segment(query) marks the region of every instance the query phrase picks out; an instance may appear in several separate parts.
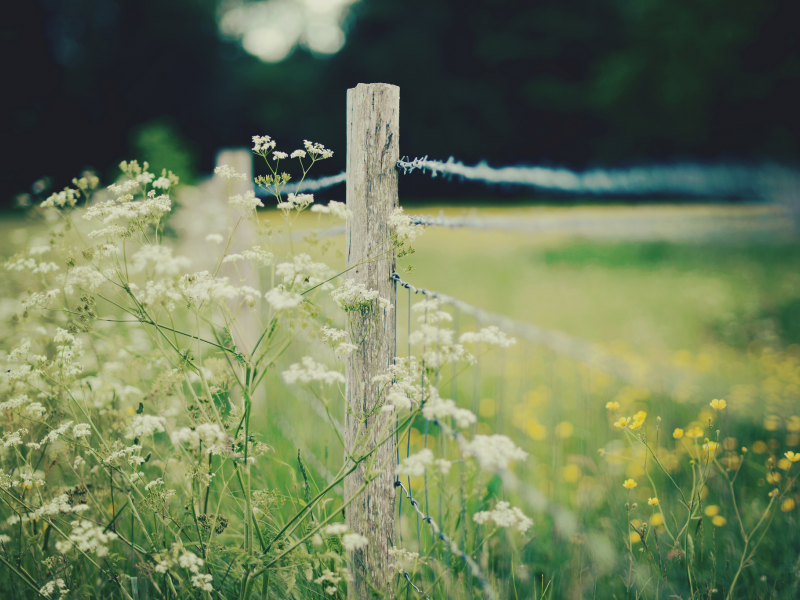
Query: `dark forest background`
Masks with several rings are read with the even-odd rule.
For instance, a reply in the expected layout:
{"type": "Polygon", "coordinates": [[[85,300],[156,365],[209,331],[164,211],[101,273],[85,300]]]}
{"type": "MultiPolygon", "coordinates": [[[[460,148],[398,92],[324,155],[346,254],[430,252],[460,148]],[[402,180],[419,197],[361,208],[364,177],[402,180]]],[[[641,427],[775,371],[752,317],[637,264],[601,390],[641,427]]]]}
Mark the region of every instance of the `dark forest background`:
{"type": "MultiPolygon", "coordinates": [[[[87,166],[109,178],[120,159],[135,158],[171,168],[189,180],[211,170],[215,153],[222,147],[247,146],[253,134],[271,134],[285,151],[300,147],[304,138],[320,142],[337,153],[316,175],[339,173],[345,166],[345,90],[360,82],[387,82],[401,86],[401,147],[403,154],[443,159],[452,155],[469,163],[484,159],[495,165],[537,163],[575,167],[683,160],[775,160],[794,164],[800,155],[800,34],[800,3],[795,0],[403,0],[365,0],[354,6],[348,21],[347,43],[341,52],[323,59],[300,48],[282,63],[263,63],[217,33],[215,0],[27,0],[17,3],[0,21],[2,64],[0,205],[9,206],[43,176],[57,190],[87,166]]],[[[481,193],[466,186],[439,187],[428,178],[403,179],[404,197],[481,193]]]]}

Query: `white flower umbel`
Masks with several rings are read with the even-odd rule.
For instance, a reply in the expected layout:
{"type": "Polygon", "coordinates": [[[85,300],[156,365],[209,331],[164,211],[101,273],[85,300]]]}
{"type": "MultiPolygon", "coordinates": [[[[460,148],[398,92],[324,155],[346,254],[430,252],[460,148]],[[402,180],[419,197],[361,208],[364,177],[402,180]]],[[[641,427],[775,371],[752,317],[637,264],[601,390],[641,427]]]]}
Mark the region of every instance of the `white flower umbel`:
{"type": "Polygon", "coordinates": [[[234,195],[229,198],[229,203],[232,207],[239,208],[247,212],[252,211],[259,207],[264,207],[263,202],[255,196],[255,192],[252,190],[248,190],[242,195],[234,195]]]}
{"type": "Polygon", "coordinates": [[[342,286],[332,291],[331,296],[334,301],[340,308],[346,312],[358,312],[372,307],[377,299],[378,304],[381,309],[391,308],[393,306],[387,299],[380,297],[378,290],[368,290],[363,283],[355,284],[352,279],[347,279],[342,286]]]}
{"type": "Polygon", "coordinates": [[[286,310],[290,310],[300,305],[304,298],[299,294],[295,292],[287,290],[281,285],[280,285],[268,291],[265,295],[265,297],[269,304],[277,311],[286,310]]]}
{"type": "Polygon", "coordinates": [[[424,448],[417,453],[404,458],[398,466],[396,470],[397,475],[404,475],[414,477],[420,477],[424,475],[426,467],[432,466],[434,459],[433,453],[429,448],[424,448]]]}
{"type": "Polygon", "coordinates": [[[350,531],[349,527],[342,523],[335,523],[325,527],[323,531],[327,535],[340,535],[350,531]]]}
{"type": "Polygon", "coordinates": [[[398,207],[391,214],[389,220],[389,226],[393,234],[396,243],[401,245],[407,242],[412,243],[423,231],[424,227],[421,225],[416,225],[412,224],[410,217],[405,215],[402,207],[398,207]]]}
{"type": "Polygon", "coordinates": [[[393,557],[395,562],[390,566],[394,571],[398,573],[413,571],[417,561],[419,560],[419,553],[409,551],[403,548],[392,547],[389,551],[389,556],[393,557]]]}
{"type": "Polygon", "coordinates": [[[110,542],[118,538],[117,534],[111,531],[105,531],[103,527],[86,520],[72,522],[72,531],[67,540],[56,542],[56,549],[61,553],[66,553],[74,546],[84,553],[96,553],[98,557],[103,557],[107,555],[110,542]]]}
{"type": "Polygon", "coordinates": [[[315,160],[327,159],[333,156],[333,151],[329,150],[325,148],[320,144],[311,142],[307,140],[304,140],[304,145],[307,153],[315,160]]]}
{"type": "Polygon", "coordinates": [[[190,267],[192,262],[189,258],[180,256],[174,258],[172,248],[164,246],[146,245],[134,253],[128,268],[128,273],[138,273],[144,271],[149,268],[157,275],[175,275],[190,267]]]}
{"type": "Polygon", "coordinates": [[[213,243],[218,244],[222,243],[224,241],[224,237],[222,235],[215,233],[211,233],[206,236],[205,241],[213,243]]]}
{"type": "Polygon", "coordinates": [[[130,439],[137,438],[147,437],[157,433],[165,431],[164,424],[166,419],[160,416],[148,415],[135,415],[132,421],[128,427],[126,438],[130,439]]]}
{"type": "Polygon", "coordinates": [[[270,151],[276,147],[276,143],[270,136],[267,135],[263,136],[252,136],[253,146],[252,151],[257,154],[264,155],[270,152],[270,151]]]}
{"type": "Polygon", "coordinates": [[[318,285],[330,277],[333,273],[330,267],[323,263],[315,263],[308,254],[301,253],[292,258],[292,262],[284,262],[276,265],[275,270],[276,275],[282,277],[284,285],[289,289],[312,287],[318,285]]]}
{"type": "Polygon", "coordinates": [[[507,469],[511,461],[526,460],[527,453],[520,449],[507,436],[496,434],[491,436],[477,435],[470,441],[465,444],[463,449],[466,456],[474,457],[482,470],[494,471],[507,469]]]}
{"type": "Polygon", "coordinates": [[[461,335],[459,340],[462,344],[467,343],[483,343],[489,346],[497,346],[502,348],[506,348],[512,345],[516,344],[516,339],[507,337],[496,325],[481,329],[479,332],[467,332],[461,335]]]}
{"type": "Polygon", "coordinates": [[[469,409],[459,408],[453,400],[449,399],[443,399],[439,397],[436,388],[432,388],[430,397],[425,403],[422,408],[422,414],[428,420],[441,420],[450,417],[453,419],[458,427],[465,428],[469,427],[477,422],[477,418],[469,409]]]}
{"type": "Polygon", "coordinates": [[[492,520],[498,527],[505,528],[515,527],[518,531],[525,533],[533,524],[533,520],[528,517],[517,507],[511,507],[510,503],[503,501],[499,501],[494,510],[488,511],[482,511],[474,514],[473,519],[475,523],[482,525],[492,520]]]}
{"type": "Polygon", "coordinates": [[[348,533],[342,536],[342,544],[345,550],[349,552],[366,547],[368,544],[368,539],[364,536],[357,533],[348,533]]]}
{"type": "Polygon", "coordinates": [[[328,369],[325,365],[316,362],[310,357],[305,357],[301,359],[302,366],[299,362],[290,365],[289,369],[282,373],[282,377],[287,384],[292,385],[299,383],[307,384],[316,381],[329,385],[336,383],[345,383],[345,376],[340,372],[328,369]]]}
{"type": "Polygon", "coordinates": [[[183,428],[174,432],[171,437],[173,444],[187,444],[191,449],[196,450],[200,449],[201,442],[206,453],[219,453],[219,445],[227,441],[228,435],[215,423],[202,423],[193,428],[183,428]]]}
{"type": "Polygon", "coordinates": [[[309,209],[313,212],[324,214],[328,214],[339,219],[344,220],[352,216],[353,212],[346,208],[346,204],[341,202],[333,201],[329,201],[327,206],[315,204],[309,209]]]}
{"type": "Polygon", "coordinates": [[[247,178],[246,174],[239,173],[233,168],[227,165],[222,165],[214,168],[214,173],[220,177],[227,180],[229,182],[239,180],[245,181],[247,178]]]}
{"type": "Polygon", "coordinates": [[[208,592],[213,591],[213,575],[201,573],[201,569],[204,565],[204,560],[188,550],[184,550],[178,561],[180,567],[188,570],[192,574],[191,578],[192,584],[195,588],[208,592]]]}
{"type": "Polygon", "coordinates": [[[47,582],[39,591],[40,594],[49,598],[53,595],[57,586],[59,593],[59,600],[66,598],[70,590],[67,588],[66,583],[62,578],[58,578],[47,582]]]}

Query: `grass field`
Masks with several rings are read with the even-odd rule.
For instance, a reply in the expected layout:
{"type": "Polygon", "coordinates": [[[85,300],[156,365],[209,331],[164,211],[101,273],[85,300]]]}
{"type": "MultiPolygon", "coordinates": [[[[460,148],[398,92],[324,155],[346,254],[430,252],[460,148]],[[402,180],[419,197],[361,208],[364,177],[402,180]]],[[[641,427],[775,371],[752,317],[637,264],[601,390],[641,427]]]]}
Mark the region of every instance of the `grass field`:
{"type": "MultiPolygon", "coordinates": [[[[687,445],[672,436],[674,428],[704,427],[704,436],[720,442],[718,461],[734,471],[742,466],[736,490],[748,532],[765,512],[771,488],[792,482],[768,515],[772,528],[739,578],[739,597],[795,597],[799,579],[796,474],[780,457],[800,446],[800,246],[788,237],[789,226],[773,208],[760,206],[641,206],[497,208],[409,207],[409,213],[498,220],[498,229],[428,228],[399,267],[414,266],[401,276],[414,285],[453,296],[484,310],[569,335],[589,351],[580,361],[523,338],[509,349],[493,351],[467,372],[438,373],[441,393],[480,415],[476,433],[503,432],[531,455],[515,466],[518,482],[497,477],[487,483],[485,496],[469,485],[466,501],[472,513],[496,499],[510,499],[534,518],[535,528],[520,544],[500,534],[477,546],[475,556],[502,597],[597,598],[668,597],[658,570],[670,561],[671,590],[679,597],[723,598],[742,557],[742,540],[733,518],[734,502],[723,476],[711,475],[696,491],[703,504],[699,519],[692,520],[694,575],[679,571],[680,553],[656,559],[640,525],[647,520],[663,541],[676,530],[681,498],[669,482],[693,490],[703,438],[687,445]],[[612,426],[615,418],[647,411],[652,457],[626,432],[612,426]],[[644,510],[657,489],[665,511],[644,510]],[[708,406],[713,398],[727,398],[728,407],[718,414],[708,406]],[[625,478],[639,480],[635,491],[621,487],[625,478]],[[609,359],[625,367],[619,372],[606,368],[609,359]],[[620,404],[616,412],[604,408],[610,402],[620,404]]],[[[304,456],[316,487],[342,464],[341,447],[314,397],[280,381],[279,369],[266,375],[266,394],[255,399],[254,425],[260,438],[276,448],[275,457],[304,456]]],[[[460,535],[463,487],[444,488],[444,482],[424,479],[412,478],[409,483],[424,506],[453,536],[460,535]]],[[[303,482],[296,465],[276,460],[258,476],[271,488],[294,489],[296,502],[303,482]]],[[[38,235],[38,228],[18,219],[3,219],[0,252],[6,257],[38,235]]],[[[447,452],[441,431],[420,418],[410,433],[411,453],[425,446],[447,452]]],[[[400,519],[406,546],[425,552],[433,547],[429,534],[417,539],[418,521],[405,510],[400,519]]],[[[398,355],[406,355],[408,296],[398,292],[398,355]]],[[[343,268],[343,235],[322,238],[330,265],[343,268]]],[[[462,331],[482,325],[462,314],[455,325],[462,331]]],[[[298,231],[313,227],[316,218],[301,214],[298,231]]],[[[283,367],[303,355],[302,349],[288,352],[283,367]]],[[[434,585],[431,573],[419,575],[423,587],[434,585]]],[[[344,407],[331,406],[335,419],[343,420],[344,407]]],[[[276,221],[274,213],[264,212],[261,218],[276,221]]],[[[4,319],[14,307],[2,305],[4,319]]]]}

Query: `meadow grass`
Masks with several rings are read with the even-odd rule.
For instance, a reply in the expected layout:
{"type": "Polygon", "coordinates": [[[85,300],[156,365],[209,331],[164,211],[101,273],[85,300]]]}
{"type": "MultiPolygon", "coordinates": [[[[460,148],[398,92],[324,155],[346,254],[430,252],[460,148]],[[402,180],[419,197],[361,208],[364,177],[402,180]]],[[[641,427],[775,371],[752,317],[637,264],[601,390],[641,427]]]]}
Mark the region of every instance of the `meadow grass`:
{"type": "MultiPolygon", "coordinates": [[[[441,228],[427,233],[414,243],[413,272],[401,275],[415,285],[452,295],[485,310],[570,334],[632,367],[627,379],[606,371],[597,363],[577,361],[520,338],[515,346],[486,355],[472,371],[439,372],[441,392],[479,415],[474,433],[510,435],[530,456],[514,465],[516,480],[496,476],[482,483],[475,471],[451,472],[449,488],[441,478],[409,478],[414,495],[422,504],[426,485],[430,493],[424,507],[456,541],[463,540],[501,598],[653,598],[796,597],[798,586],[797,492],[791,482],[799,466],[785,463],[784,453],[800,450],[800,326],[798,322],[800,245],[794,242],[684,241],[624,241],[516,231],[479,231],[441,228]],[[476,527],[465,534],[463,506],[469,506],[468,517],[505,499],[524,509],[536,523],[524,539],[476,527]],[[643,431],[614,427],[613,422],[641,411],[649,414],[643,431]],[[742,563],[744,536],[766,518],[746,552],[759,542],[757,554],[742,563]],[[699,427],[704,434],[685,446],[672,432],[699,427]],[[727,407],[719,412],[708,405],[715,398],[727,398],[727,407]],[[651,453],[636,436],[645,430],[651,453]],[[770,499],[769,491],[781,488],[780,501],[770,499]],[[706,438],[720,447],[702,451],[706,438]],[[635,488],[622,487],[629,478],[639,482],[635,488]],[[738,477],[732,489],[724,473],[738,477]],[[669,538],[683,528],[679,544],[669,538]],[[647,504],[657,494],[659,510],[647,504]],[[737,590],[729,589],[738,573],[737,590]]],[[[275,449],[258,478],[268,489],[284,489],[287,503],[302,506],[307,476],[314,492],[343,464],[341,447],[314,395],[285,385],[276,369],[264,375],[268,396],[254,398],[253,430],[275,449]]],[[[400,522],[406,548],[453,562],[453,575],[437,577],[436,569],[419,566],[413,580],[434,597],[483,594],[466,572],[421,526],[406,502],[400,522]]],[[[605,219],[629,213],[630,207],[469,209],[473,215],[519,219],[584,211],[583,217],[605,219]]],[[[412,454],[424,447],[453,452],[454,443],[436,426],[417,416],[408,439],[412,454]]],[[[38,235],[36,227],[9,217],[1,222],[0,253],[6,257],[38,235]]],[[[398,292],[398,356],[406,355],[408,298],[398,292]]],[[[330,238],[327,256],[341,257],[342,236],[330,238]]],[[[323,598],[320,590],[300,585],[298,595],[323,598]]],[[[673,207],[687,215],[721,208],[673,207]]],[[[334,420],[345,417],[342,403],[330,403],[334,420]]],[[[458,324],[461,331],[482,325],[462,316],[458,324]]],[[[301,358],[301,349],[286,352],[285,366],[301,358]]],[[[296,223],[301,232],[317,219],[308,215],[296,223]]],[[[117,565],[135,561],[123,553],[116,557],[117,565]]],[[[464,209],[447,207],[444,212],[457,215],[464,209]]],[[[400,580],[398,595],[410,593],[400,580]]]]}

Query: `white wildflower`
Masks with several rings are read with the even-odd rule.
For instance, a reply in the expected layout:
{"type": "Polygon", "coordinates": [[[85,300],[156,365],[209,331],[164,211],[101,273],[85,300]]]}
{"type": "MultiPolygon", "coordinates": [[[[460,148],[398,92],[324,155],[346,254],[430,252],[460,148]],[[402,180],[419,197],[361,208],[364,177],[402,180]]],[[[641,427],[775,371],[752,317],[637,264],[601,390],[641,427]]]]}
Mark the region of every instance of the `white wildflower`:
{"type": "Polygon", "coordinates": [[[282,285],[279,285],[269,291],[265,294],[265,298],[276,311],[292,309],[296,307],[303,302],[303,297],[299,294],[285,289],[282,285]]]}
{"type": "Polygon", "coordinates": [[[28,414],[35,418],[41,418],[48,410],[39,402],[35,402],[28,405],[25,410],[28,414]]]}
{"type": "Polygon", "coordinates": [[[324,263],[315,263],[308,254],[301,253],[295,256],[291,262],[285,262],[278,264],[275,268],[276,275],[282,277],[284,285],[288,288],[299,287],[312,287],[320,284],[332,275],[332,271],[329,266],[324,263]]]}
{"type": "Polygon", "coordinates": [[[445,476],[448,474],[452,466],[452,462],[445,459],[436,459],[433,463],[437,466],[440,473],[445,476]]]}
{"type": "Polygon", "coordinates": [[[210,242],[217,244],[221,244],[224,240],[223,236],[219,234],[215,233],[211,233],[206,236],[205,241],[210,242]]]}
{"type": "Polygon", "coordinates": [[[366,547],[368,544],[368,538],[357,533],[348,533],[342,536],[342,545],[346,551],[351,552],[366,547]]]}
{"type": "Polygon", "coordinates": [[[96,553],[98,557],[105,557],[108,553],[108,545],[112,541],[118,538],[117,534],[111,531],[104,531],[103,527],[86,520],[72,522],[72,531],[66,541],[60,541],[56,543],[56,549],[62,553],[66,553],[74,546],[84,553],[96,553]]]}
{"type": "Polygon", "coordinates": [[[298,150],[293,151],[290,156],[290,158],[294,159],[295,158],[303,158],[306,156],[306,152],[303,150],[298,149],[298,150]]]}
{"type": "Polygon", "coordinates": [[[480,332],[467,332],[461,335],[459,339],[460,343],[483,343],[492,346],[497,346],[502,348],[506,348],[512,345],[516,344],[516,339],[507,337],[496,325],[481,329],[480,332]]]}
{"type": "Polygon", "coordinates": [[[82,423],[83,424],[78,424],[73,427],[73,436],[76,438],[86,437],[91,435],[91,428],[90,424],[82,423]]]}
{"type": "Polygon", "coordinates": [[[288,154],[284,152],[278,151],[274,151],[272,154],[273,160],[277,160],[284,159],[288,157],[288,154]]]}
{"type": "Polygon", "coordinates": [[[405,475],[413,477],[420,477],[424,475],[426,467],[431,466],[434,460],[433,452],[429,448],[424,448],[417,453],[404,458],[395,471],[399,475],[405,475]]]}
{"type": "Polygon", "coordinates": [[[275,148],[276,142],[272,140],[271,136],[253,136],[252,139],[253,143],[253,147],[252,152],[259,154],[264,154],[275,148]]]}
{"type": "Polygon", "coordinates": [[[132,255],[128,268],[130,273],[138,273],[144,271],[148,266],[152,266],[156,275],[175,275],[191,266],[191,261],[189,258],[180,256],[174,258],[172,248],[164,246],[146,245],[132,255]]]}
{"type": "Polygon", "coordinates": [[[132,422],[129,424],[126,436],[129,439],[147,437],[157,433],[165,431],[164,424],[166,419],[160,416],[148,415],[143,414],[134,416],[132,422]]]}
{"type": "Polygon", "coordinates": [[[394,571],[398,573],[413,571],[416,563],[419,559],[419,553],[415,552],[412,552],[402,548],[392,547],[389,551],[389,556],[393,557],[395,561],[391,566],[394,571]]]}
{"type": "Polygon", "coordinates": [[[354,214],[347,208],[345,203],[336,201],[329,201],[328,205],[326,206],[318,204],[314,204],[311,208],[311,212],[315,212],[325,214],[329,214],[342,220],[345,220],[354,214]]]}
{"type": "Polygon", "coordinates": [[[219,453],[220,448],[217,444],[223,444],[228,440],[228,435],[217,424],[207,423],[197,425],[194,429],[188,428],[183,428],[174,432],[171,437],[173,444],[181,444],[185,443],[195,450],[200,448],[201,442],[207,453],[219,453]]]}
{"type": "Polygon", "coordinates": [[[495,509],[491,511],[484,511],[473,514],[473,520],[480,525],[484,524],[491,520],[499,527],[505,528],[514,527],[519,531],[524,533],[533,525],[533,521],[522,512],[519,508],[511,507],[508,502],[502,501],[497,503],[495,509]]]}
{"type": "Polygon", "coordinates": [[[350,531],[349,527],[342,523],[334,523],[329,525],[324,528],[324,533],[329,536],[336,535],[340,535],[350,531]]]}
{"type": "Polygon", "coordinates": [[[393,306],[387,299],[379,297],[379,292],[376,290],[368,290],[363,283],[355,284],[352,279],[346,279],[343,285],[331,292],[331,297],[338,306],[346,312],[352,312],[364,310],[373,306],[376,299],[380,308],[384,310],[393,306]]]}
{"type": "Polygon", "coordinates": [[[467,409],[459,408],[453,400],[440,398],[435,387],[431,391],[431,396],[425,403],[422,408],[422,414],[428,420],[441,420],[451,416],[458,427],[465,428],[469,427],[477,422],[477,418],[472,412],[467,409]]]}
{"type": "Polygon", "coordinates": [[[239,173],[233,168],[227,165],[222,165],[214,168],[214,173],[224,179],[231,181],[240,180],[244,181],[248,178],[245,174],[239,173]]]}
{"type": "Polygon", "coordinates": [[[229,202],[231,206],[242,209],[246,211],[250,211],[254,210],[258,207],[264,207],[263,202],[255,196],[255,192],[252,190],[248,190],[242,195],[237,195],[229,197],[229,202]]]}
{"type": "Polygon", "coordinates": [[[301,383],[310,383],[314,381],[318,381],[330,385],[337,383],[345,383],[345,376],[338,371],[330,370],[324,365],[316,362],[310,357],[304,357],[301,361],[302,365],[298,363],[291,364],[289,369],[283,372],[282,376],[285,382],[290,385],[301,383]]]}
{"type": "Polygon", "coordinates": [[[313,159],[317,160],[330,158],[333,154],[332,150],[325,149],[322,145],[318,143],[314,143],[304,139],[304,145],[307,152],[311,155],[313,159]]]}
{"type": "Polygon", "coordinates": [[[490,436],[478,435],[464,446],[464,454],[475,458],[482,469],[492,471],[507,469],[511,460],[525,460],[528,454],[519,448],[507,436],[495,434],[490,436]]]}
{"type": "Polygon", "coordinates": [[[401,244],[407,242],[411,243],[422,233],[424,229],[422,225],[413,225],[409,216],[405,215],[402,207],[397,207],[391,214],[389,220],[389,228],[393,231],[396,243],[401,244]]]}

